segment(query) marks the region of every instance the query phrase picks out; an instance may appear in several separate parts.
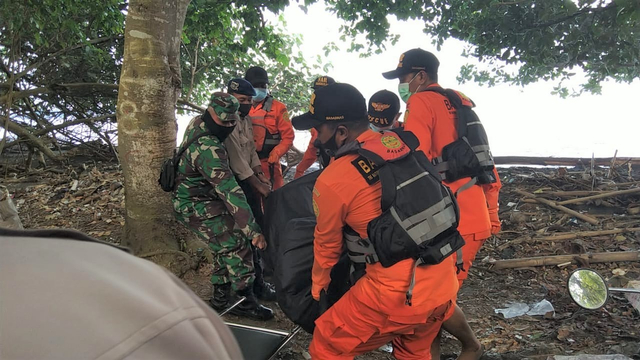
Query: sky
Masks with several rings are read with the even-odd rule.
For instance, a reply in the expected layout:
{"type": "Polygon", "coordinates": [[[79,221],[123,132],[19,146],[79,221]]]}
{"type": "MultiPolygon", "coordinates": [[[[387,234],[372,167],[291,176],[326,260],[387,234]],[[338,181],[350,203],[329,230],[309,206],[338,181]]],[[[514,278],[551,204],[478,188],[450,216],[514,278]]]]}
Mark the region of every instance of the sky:
{"type": "MultiPolygon", "coordinates": [[[[584,94],[576,98],[563,99],[550,93],[556,83],[544,81],[523,87],[503,85],[492,87],[482,87],[474,83],[458,84],[456,77],[461,66],[468,63],[476,63],[474,59],[461,57],[465,43],[455,40],[448,40],[438,52],[431,42],[431,38],[423,33],[423,24],[418,21],[397,21],[394,17],[391,21],[391,33],[400,34],[400,39],[395,46],[388,45],[384,53],[361,59],[357,53],[349,53],[343,50],[331,53],[328,59],[333,65],[328,75],[339,82],[348,83],[359,89],[366,99],[379,90],[386,89],[397,93],[398,80],[387,80],[382,77],[381,72],[395,69],[399,57],[404,51],[418,47],[432,52],[440,59],[439,82],[441,86],[460,90],[475,101],[477,112],[488,134],[493,154],[497,156],[544,156],[591,157],[592,153],[597,157],[611,157],[617,149],[619,157],[640,157],[640,147],[637,140],[640,135],[640,113],[634,105],[640,95],[640,80],[631,84],[603,83],[602,95],[584,94]]],[[[303,35],[302,51],[308,63],[314,63],[318,54],[324,55],[322,48],[331,40],[344,50],[348,45],[340,42],[339,26],[343,23],[336,16],[326,11],[322,2],[309,7],[307,15],[294,4],[284,11],[287,32],[303,35]]],[[[308,132],[296,132],[295,147],[305,150],[310,136],[308,132]]],[[[577,79],[567,83],[577,88],[580,83],[577,79]]],[[[268,16],[269,21],[277,21],[277,16],[268,16]]],[[[187,125],[181,120],[181,128],[187,125]]]]}

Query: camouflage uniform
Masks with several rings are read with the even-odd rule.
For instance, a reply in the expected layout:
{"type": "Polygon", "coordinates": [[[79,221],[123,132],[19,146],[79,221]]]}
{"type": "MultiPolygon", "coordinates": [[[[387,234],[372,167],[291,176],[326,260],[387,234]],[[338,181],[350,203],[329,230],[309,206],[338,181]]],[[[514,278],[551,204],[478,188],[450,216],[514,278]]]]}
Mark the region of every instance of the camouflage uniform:
{"type": "MultiPolygon", "coordinates": [[[[177,184],[173,200],[173,204],[177,219],[183,223],[207,242],[214,254],[214,270],[211,280],[215,286],[230,282],[234,291],[242,290],[253,283],[254,273],[250,243],[260,232],[249,207],[246,198],[229,167],[228,156],[223,144],[216,136],[202,136],[188,148],[180,160],[176,180],[177,184]]],[[[183,140],[183,144],[207,130],[201,116],[196,116],[190,123],[186,130],[183,140]]]]}

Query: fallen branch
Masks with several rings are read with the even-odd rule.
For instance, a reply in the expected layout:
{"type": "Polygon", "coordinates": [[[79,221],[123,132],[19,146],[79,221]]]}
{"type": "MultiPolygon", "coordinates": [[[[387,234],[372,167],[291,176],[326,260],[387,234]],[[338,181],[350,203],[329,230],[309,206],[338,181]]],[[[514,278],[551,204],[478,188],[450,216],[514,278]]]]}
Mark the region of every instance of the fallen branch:
{"type": "MultiPolygon", "coordinates": [[[[498,156],[493,158],[496,165],[532,165],[555,166],[571,166],[586,165],[591,163],[591,159],[589,158],[541,157],[511,156],[498,156]]],[[[595,158],[594,161],[595,165],[602,166],[609,166],[614,158],[595,158]]],[[[616,162],[627,161],[633,165],[640,165],[640,158],[616,158],[616,162]]]]}
{"type": "Polygon", "coordinates": [[[589,223],[597,226],[600,222],[596,219],[587,215],[582,214],[578,212],[557,204],[555,202],[545,199],[537,197],[530,193],[517,189],[516,188],[515,192],[526,197],[532,198],[538,202],[546,205],[553,208],[564,212],[589,223]]]}
{"type": "Polygon", "coordinates": [[[562,205],[578,203],[584,202],[592,200],[599,199],[616,196],[636,193],[640,193],[640,188],[634,188],[632,189],[622,190],[603,193],[601,194],[595,195],[579,198],[562,201],[557,203],[558,205],[562,205]]]}
{"type": "Polygon", "coordinates": [[[540,237],[534,238],[534,240],[547,241],[554,241],[575,239],[579,237],[592,237],[606,235],[610,235],[624,233],[628,233],[633,232],[640,231],[640,228],[627,228],[625,229],[616,229],[608,230],[588,231],[574,232],[564,233],[558,233],[552,236],[540,237]]]}
{"type": "Polygon", "coordinates": [[[7,124],[0,122],[0,126],[13,133],[21,137],[28,139],[31,144],[36,147],[45,155],[49,158],[55,161],[61,161],[61,158],[58,156],[38,138],[29,131],[16,123],[10,120],[9,120],[7,124]]]}
{"type": "MultiPolygon", "coordinates": [[[[81,124],[88,124],[108,119],[109,118],[115,118],[116,114],[107,114],[109,115],[98,116],[98,117],[78,119],[70,121],[64,122],[60,124],[42,129],[39,129],[31,133],[35,136],[41,136],[53,131],[62,129],[66,128],[70,126],[81,124]]],[[[9,148],[19,143],[20,139],[12,141],[6,144],[5,148],[9,148]]]]}
{"type": "Polygon", "coordinates": [[[493,269],[517,268],[543,266],[553,266],[569,262],[580,261],[591,263],[620,262],[631,261],[640,261],[640,251],[630,251],[626,252],[610,252],[575,255],[542,256],[538,257],[514,259],[502,260],[497,260],[493,262],[493,269]]]}

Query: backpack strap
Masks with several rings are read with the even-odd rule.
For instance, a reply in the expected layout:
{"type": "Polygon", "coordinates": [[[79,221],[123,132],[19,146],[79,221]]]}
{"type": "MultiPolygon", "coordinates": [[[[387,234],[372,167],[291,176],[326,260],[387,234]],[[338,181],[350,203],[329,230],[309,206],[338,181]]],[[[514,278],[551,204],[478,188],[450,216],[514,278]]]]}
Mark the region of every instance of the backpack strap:
{"type": "MultiPolygon", "coordinates": [[[[457,112],[464,106],[468,107],[470,108],[474,106],[473,102],[465,96],[465,100],[464,102],[459,93],[451,89],[444,89],[441,87],[435,86],[431,86],[421,91],[430,91],[435,92],[447,98],[450,104],[455,108],[457,112]]],[[[466,137],[467,133],[467,124],[458,113],[456,116],[456,130],[458,134],[458,138],[466,137]]]]}
{"type": "Polygon", "coordinates": [[[262,107],[263,111],[264,109],[267,113],[271,111],[273,103],[274,98],[270,95],[268,95],[262,107]]]}

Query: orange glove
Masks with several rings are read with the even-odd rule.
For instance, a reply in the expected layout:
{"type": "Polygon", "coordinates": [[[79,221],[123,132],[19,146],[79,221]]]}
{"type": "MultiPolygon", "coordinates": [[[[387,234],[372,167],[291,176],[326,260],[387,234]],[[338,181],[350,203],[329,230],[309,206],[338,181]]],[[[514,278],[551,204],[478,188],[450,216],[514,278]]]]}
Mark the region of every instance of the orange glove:
{"type": "Polygon", "coordinates": [[[272,151],[269,155],[268,159],[268,163],[273,164],[275,164],[279,162],[280,156],[274,151],[272,151]]]}
{"type": "Polygon", "coordinates": [[[491,225],[491,233],[492,235],[496,235],[500,232],[501,228],[501,222],[498,216],[498,212],[496,208],[495,210],[489,210],[489,213],[491,225]]]}

